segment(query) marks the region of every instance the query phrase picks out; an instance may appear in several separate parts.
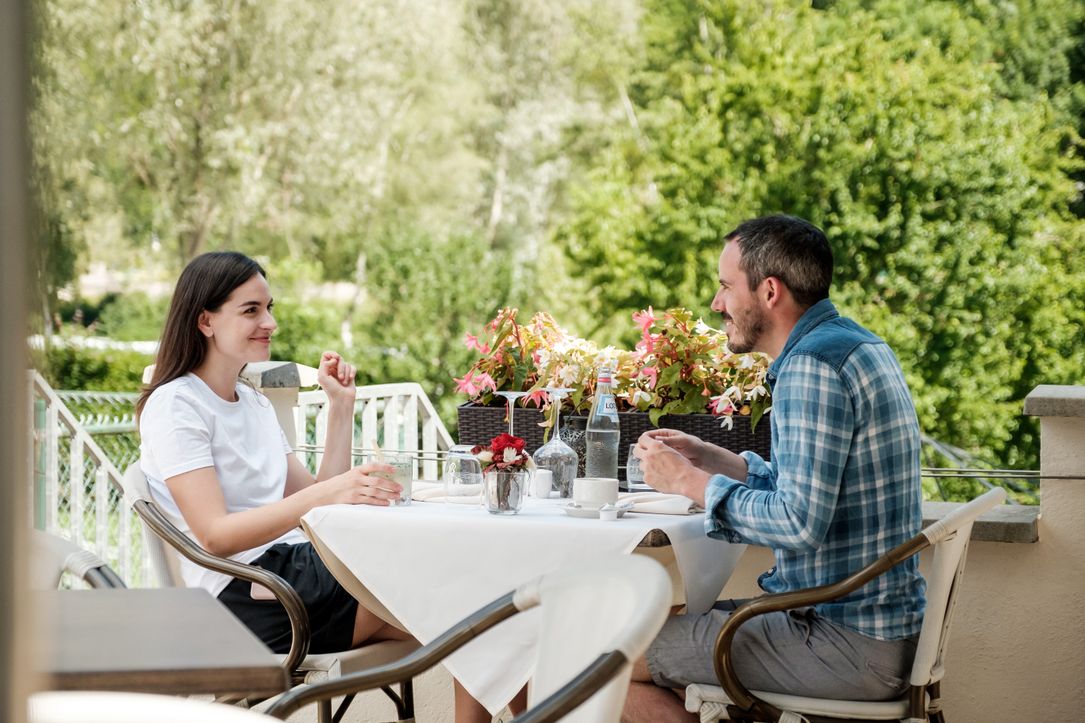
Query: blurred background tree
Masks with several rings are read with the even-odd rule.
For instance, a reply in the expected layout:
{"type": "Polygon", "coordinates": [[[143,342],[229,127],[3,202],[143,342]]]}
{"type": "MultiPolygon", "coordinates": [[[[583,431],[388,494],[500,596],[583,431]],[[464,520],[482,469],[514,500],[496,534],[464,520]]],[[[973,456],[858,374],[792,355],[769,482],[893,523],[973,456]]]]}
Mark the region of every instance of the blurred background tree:
{"type": "MultiPolygon", "coordinates": [[[[990,23],[994,4],[881,2],[835,2],[825,11],[786,2],[660,2],[649,3],[645,15],[646,60],[634,77],[633,94],[646,139],[615,132],[574,194],[574,213],[556,235],[594,289],[592,301],[604,310],[599,333],[631,333],[615,321],[645,305],[707,304],[715,288],[714,270],[722,235],[744,218],[779,210],[805,217],[826,228],[838,262],[833,295],[839,305],[889,341],[903,361],[926,433],[1007,464],[1036,464],[1036,430],[1020,416],[1020,402],[1036,383],[1080,383],[1085,354],[1081,330],[1085,325],[1085,257],[1075,251],[1085,239],[1085,227],[1071,206],[1080,198],[1081,142],[1071,110],[1081,93],[1067,63],[1016,51],[1041,40],[1013,35],[1021,23],[990,23]],[[1015,61],[1007,66],[995,62],[995,48],[1015,61]]],[[[1047,46],[1070,51],[1072,32],[1080,45],[1081,7],[1059,4],[1062,22],[1048,28],[1047,46]]]]}
{"type": "MultiPolygon", "coordinates": [[[[370,0],[366,2],[217,0],[167,2],[36,0],[40,41],[34,79],[34,186],[41,200],[38,331],[72,333],[78,305],[86,332],[126,341],[155,337],[173,278],[194,253],[231,247],[257,256],[268,267],[280,321],[274,355],[312,364],[322,348],[337,347],[360,361],[362,383],[420,380],[451,424],[457,399],[449,385],[472,361],[462,342],[504,305],[550,310],[570,330],[603,342],[633,343],[631,312],[682,304],[708,316],[721,235],[747,217],[778,211],[804,216],[826,228],[837,258],[836,303],[892,343],[907,372],[925,432],[998,465],[1035,467],[1039,450],[1035,427],[1020,416],[1021,400],[1037,383],[1081,383],[1085,362],[1085,202],[1081,139],[1085,128],[1085,5],[1077,0],[824,0],[813,2],[714,0],[370,0]],[[87,271],[119,277],[115,295],[82,298],[87,271]]],[[[109,375],[66,349],[46,353],[43,363],[59,384],[92,386],[109,375]]],[[[140,363],[117,358],[116,386],[140,363]]]]}

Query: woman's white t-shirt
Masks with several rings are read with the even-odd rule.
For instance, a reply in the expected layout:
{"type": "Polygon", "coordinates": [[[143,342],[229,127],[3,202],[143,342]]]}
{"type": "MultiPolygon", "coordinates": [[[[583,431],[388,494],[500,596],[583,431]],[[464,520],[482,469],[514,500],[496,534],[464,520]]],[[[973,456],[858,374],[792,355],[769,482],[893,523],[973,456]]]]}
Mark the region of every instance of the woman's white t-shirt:
{"type": "MultiPolygon", "coordinates": [[[[269,401],[260,393],[240,382],[236,386],[238,401],[228,402],[213,392],[202,379],[191,373],[158,388],[151,394],[140,416],[141,467],[148,481],[152,496],[165,512],[175,518],[187,536],[195,539],[165,484],[166,479],[201,468],[214,467],[229,514],[259,507],[283,499],[287,472],[287,455],[292,452],[269,401]]],[[[181,573],[187,586],[205,588],[217,597],[232,578],[181,559],[181,573]]],[[[306,541],[300,530],[294,529],[275,540],[230,557],[242,563],[251,562],[273,545],[284,542],[294,544],[306,541]]]]}

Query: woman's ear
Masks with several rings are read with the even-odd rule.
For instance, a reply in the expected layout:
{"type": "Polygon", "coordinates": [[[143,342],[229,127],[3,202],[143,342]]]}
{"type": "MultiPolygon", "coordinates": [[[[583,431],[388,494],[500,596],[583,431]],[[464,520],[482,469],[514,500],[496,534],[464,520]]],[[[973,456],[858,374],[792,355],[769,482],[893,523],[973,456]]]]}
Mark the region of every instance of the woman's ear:
{"type": "Polygon", "coordinates": [[[205,337],[209,338],[213,336],[213,330],[210,323],[211,319],[209,312],[205,311],[201,312],[197,320],[197,325],[198,329],[205,337]]]}

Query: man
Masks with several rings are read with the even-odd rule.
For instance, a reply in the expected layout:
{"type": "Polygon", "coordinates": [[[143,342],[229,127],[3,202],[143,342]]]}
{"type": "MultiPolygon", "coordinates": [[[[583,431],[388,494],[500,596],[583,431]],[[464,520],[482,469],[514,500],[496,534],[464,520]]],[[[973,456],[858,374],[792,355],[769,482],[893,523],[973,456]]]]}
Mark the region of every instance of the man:
{"type": "MultiPolygon", "coordinates": [[[[719,287],[711,307],[725,319],[729,348],[735,352],[762,351],[774,359],[766,378],[773,389],[771,462],[749,451],[738,455],[675,430],[651,430],[640,438],[636,451],[647,482],[658,490],[683,494],[705,506],[707,535],[772,548],[777,565],[758,579],[763,591],[777,593],[837,582],[916,534],[921,527],[920,434],[912,401],[896,357],[883,341],[838,313],[828,297],[833,267],[832,253],[822,230],[801,219],[779,215],[746,221],[727,236],[719,262],[719,287]]],[[[905,689],[924,610],[924,584],[914,557],[845,598],[809,609],[758,616],[740,627],[732,649],[737,676],[749,688],[808,696],[872,700],[893,698],[905,689]]],[[[706,614],[673,616],[635,668],[624,720],[633,721],[693,720],[674,691],[694,682],[717,684],[713,663],[715,638],[735,603],[721,603],[706,614]]]]}

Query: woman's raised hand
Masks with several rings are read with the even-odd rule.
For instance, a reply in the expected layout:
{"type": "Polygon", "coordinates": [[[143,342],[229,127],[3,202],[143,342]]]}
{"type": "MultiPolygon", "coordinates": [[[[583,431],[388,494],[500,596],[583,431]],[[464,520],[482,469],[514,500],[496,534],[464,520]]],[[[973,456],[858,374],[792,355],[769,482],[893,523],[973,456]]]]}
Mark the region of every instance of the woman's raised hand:
{"type": "Polygon", "coordinates": [[[368,463],[353,468],[339,475],[313,485],[314,489],[319,489],[322,494],[318,504],[365,504],[381,506],[387,506],[399,498],[403,488],[400,484],[380,475],[384,474],[391,475],[395,473],[395,467],[382,463],[368,463]]]}
{"type": "Polygon", "coordinates": [[[332,351],[326,351],[322,354],[318,369],[318,382],[331,403],[348,403],[353,405],[356,395],[355,377],[356,369],[353,365],[344,361],[339,353],[332,351]]]}

